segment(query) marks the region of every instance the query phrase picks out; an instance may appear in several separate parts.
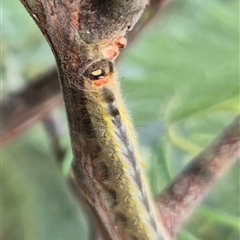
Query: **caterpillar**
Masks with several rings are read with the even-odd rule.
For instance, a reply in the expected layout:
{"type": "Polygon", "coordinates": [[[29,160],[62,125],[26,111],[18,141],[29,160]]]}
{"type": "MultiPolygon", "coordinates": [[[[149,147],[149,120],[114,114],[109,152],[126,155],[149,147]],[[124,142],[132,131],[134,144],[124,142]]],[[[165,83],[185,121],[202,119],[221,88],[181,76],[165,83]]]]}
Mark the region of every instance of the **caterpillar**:
{"type": "Polygon", "coordinates": [[[167,236],[163,236],[163,231],[162,227],[154,213],[154,206],[150,199],[146,185],[144,181],[140,164],[140,157],[138,152],[136,139],[133,127],[127,111],[122,100],[119,85],[114,68],[113,62],[103,59],[94,63],[88,67],[82,76],[84,85],[83,87],[86,101],[86,106],[92,127],[93,135],[99,147],[99,153],[96,160],[97,170],[96,176],[107,193],[109,211],[114,211],[115,220],[113,218],[114,223],[121,228],[126,236],[127,240],[156,240],[167,239],[167,236]]]}

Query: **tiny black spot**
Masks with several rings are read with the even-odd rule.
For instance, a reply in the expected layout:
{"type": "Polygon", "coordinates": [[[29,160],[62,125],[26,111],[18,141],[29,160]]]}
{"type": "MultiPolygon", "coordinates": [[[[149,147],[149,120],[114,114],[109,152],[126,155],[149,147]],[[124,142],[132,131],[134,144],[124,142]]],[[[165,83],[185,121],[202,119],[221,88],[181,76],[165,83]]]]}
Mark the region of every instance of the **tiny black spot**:
{"type": "Polygon", "coordinates": [[[117,117],[115,116],[120,115],[120,113],[118,109],[117,108],[114,108],[110,109],[110,113],[113,117],[117,117]]]}
{"type": "Polygon", "coordinates": [[[114,199],[114,205],[118,204],[117,203],[117,195],[115,190],[111,189],[109,189],[108,192],[111,196],[112,198],[113,201],[114,199]]]}
{"type": "Polygon", "coordinates": [[[112,92],[108,88],[104,88],[103,90],[104,96],[104,98],[107,103],[111,103],[115,101],[115,98],[112,92]]]}
{"type": "Polygon", "coordinates": [[[108,63],[109,67],[109,72],[112,73],[114,72],[114,67],[113,62],[109,61],[108,63]]]}

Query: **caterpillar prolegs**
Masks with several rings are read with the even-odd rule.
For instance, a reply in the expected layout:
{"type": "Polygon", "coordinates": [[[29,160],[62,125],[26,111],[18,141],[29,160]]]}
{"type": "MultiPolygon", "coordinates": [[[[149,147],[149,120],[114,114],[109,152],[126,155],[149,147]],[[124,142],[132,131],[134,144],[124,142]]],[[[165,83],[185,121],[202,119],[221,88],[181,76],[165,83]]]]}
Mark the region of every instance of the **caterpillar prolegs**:
{"type": "Polygon", "coordinates": [[[96,160],[98,181],[100,181],[102,186],[106,191],[109,203],[108,205],[109,211],[114,211],[116,217],[113,220],[116,226],[120,226],[123,230],[128,240],[155,240],[168,239],[163,235],[163,230],[161,225],[154,214],[154,207],[151,201],[145,184],[143,178],[139,160],[140,158],[137,149],[137,145],[135,136],[131,121],[123,103],[118,83],[112,62],[107,60],[101,60],[90,65],[82,76],[84,83],[83,89],[85,95],[87,112],[91,122],[93,132],[92,134],[96,141],[99,147],[99,153],[96,160]]]}

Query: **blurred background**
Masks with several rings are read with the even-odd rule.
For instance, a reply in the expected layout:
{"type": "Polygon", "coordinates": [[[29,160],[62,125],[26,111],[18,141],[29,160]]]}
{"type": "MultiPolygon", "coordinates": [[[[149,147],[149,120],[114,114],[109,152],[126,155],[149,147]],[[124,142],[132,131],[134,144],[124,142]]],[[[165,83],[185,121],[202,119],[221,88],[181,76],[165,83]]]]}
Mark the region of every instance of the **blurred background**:
{"type": "MultiPolygon", "coordinates": [[[[161,9],[153,21],[147,25],[123,53],[118,63],[118,73],[122,88],[123,97],[130,111],[139,139],[142,158],[146,165],[146,171],[153,195],[157,195],[181,170],[197,154],[239,113],[239,0],[221,0],[180,0],[171,2],[161,9]]],[[[1,151],[2,176],[1,181],[2,219],[1,240],[69,240],[88,239],[92,226],[88,222],[83,206],[80,206],[72,195],[66,182],[71,155],[66,119],[63,105],[59,104],[52,112],[60,130],[59,144],[65,152],[63,165],[60,171],[51,144],[51,138],[45,124],[41,121],[28,128],[24,133],[5,144],[1,151]]],[[[39,30],[19,1],[10,0],[2,2],[2,51],[1,72],[2,100],[16,93],[55,65],[51,51],[39,30]]],[[[218,183],[185,225],[177,237],[181,240],[239,240],[240,224],[239,162],[218,183]]]]}

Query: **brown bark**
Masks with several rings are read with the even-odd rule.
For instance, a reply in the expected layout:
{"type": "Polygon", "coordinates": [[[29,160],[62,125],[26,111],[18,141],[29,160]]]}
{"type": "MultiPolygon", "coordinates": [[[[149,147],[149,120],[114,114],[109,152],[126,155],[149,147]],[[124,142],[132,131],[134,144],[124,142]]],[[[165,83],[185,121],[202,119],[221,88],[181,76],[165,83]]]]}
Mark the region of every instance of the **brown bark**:
{"type": "Polygon", "coordinates": [[[106,211],[107,207],[106,199],[101,199],[99,192],[101,192],[101,186],[96,179],[96,157],[99,150],[96,142],[92,138],[92,133],[91,124],[88,114],[84,92],[82,91],[83,83],[81,76],[87,67],[94,62],[98,61],[103,58],[111,60],[117,56],[119,48],[121,48],[124,43],[123,37],[126,33],[135,23],[138,19],[146,5],[145,0],[139,1],[84,1],[42,0],[21,0],[21,1],[36,23],[49,43],[56,59],[64,101],[66,109],[74,159],[73,168],[73,174],[76,181],[98,221],[104,237],[104,239],[125,239],[124,235],[114,224],[112,214],[106,211]]]}
{"type": "Polygon", "coordinates": [[[215,139],[215,141],[211,144],[192,160],[180,174],[176,178],[156,199],[158,209],[165,225],[172,237],[174,238],[184,222],[187,220],[196,207],[210,191],[217,180],[239,159],[240,153],[240,115],[215,139]]]}
{"type": "MultiPolygon", "coordinates": [[[[86,5],[82,5],[81,11],[74,1],[66,2],[58,0],[37,0],[33,1],[22,0],[22,2],[38,25],[51,46],[57,62],[64,99],[66,107],[74,157],[74,172],[77,183],[99,223],[105,239],[125,239],[117,230],[111,220],[110,214],[106,210],[104,200],[100,198],[98,194],[102,187],[95,180],[95,156],[98,148],[91,138],[90,122],[86,119],[87,110],[84,104],[85,100],[81,90],[81,75],[88,65],[103,57],[111,59],[118,55],[118,47],[122,46],[122,37],[130,25],[131,27],[137,16],[132,17],[131,4],[128,6],[126,16],[131,15],[115,28],[111,28],[109,32],[102,32],[98,37],[92,41],[92,37],[101,26],[92,24],[89,34],[88,24],[82,20],[87,12],[92,12],[86,0],[86,5]]],[[[240,144],[239,135],[239,116],[235,121],[210,147],[206,149],[198,156],[193,161],[157,199],[159,210],[165,226],[174,237],[183,223],[199,202],[204,198],[218,178],[232,166],[238,157],[240,144]]],[[[34,121],[34,114],[39,120],[61,101],[57,80],[46,83],[35,88],[36,83],[32,85],[29,98],[29,94],[22,90],[20,99],[26,99],[21,109],[17,98],[12,98],[13,111],[6,110],[3,105],[1,111],[10,113],[3,119],[4,126],[9,125],[11,128],[3,128],[4,143],[29,125],[22,124],[27,120],[34,121]],[[52,85],[56,92],[48,92],[44,87],[52,85]],[[32,103],[26,104],[28,98],[37,100],[32,103]],[[46,97],[36,98],[36,94],[41,94],[46,97]],[[10,115],[13,122],[9,124],[8,120],[10,115]],[[23,111],[29,113],[20,117],[23,111]]],[[[89,19],[95,23],[97,14],[93,12],[89,19]]],[[[108,29],[113,23],[109,20],[105,28],[101,25],[102,29],[108,29]]],[[[112,6],[111,11],[118,12],[119,8],[116,0],[116,9],[112,6]]],[[[56,79],[56,71],[52,71],[51,79],[56,79]]],[[[115,19],[109,12],[109,18],[115,19]]]]}
{"type": "Polygon", "coordinates": [[[62,103],[62,96],[60,90],[59,82],[57,80],[57,72],[54,68],[52,70],[41,76],[25,88],[14,94],[10,94],[7,98],[3,100],[0,106],[1,118],[2,124],[0,136],[2,146],[10,142],[15,139],[30,127],[40,120],[44,118],[57,106],[62,103]]]}
{"type": "MultiPolygon", "coordinates": [[[[56,68],[52,68],[52,69],[29,82],[33,82],[18,92],[9,95],[0,105],[0,111],[2,114],[2,128],[0,136],[2,146],[9,143],[20,136],[33,125],[47,116],[51,112],[53,108],[57,107],[63,103],[58,80],[58,76],[56,68]]],[[[127,35],[128,46],[134,43],[139,37],[139,36],[153,19],[157,16],[158,13],[170,0],[152,0],[141,18],[132,31],[130,31],[127,35]]]]}

